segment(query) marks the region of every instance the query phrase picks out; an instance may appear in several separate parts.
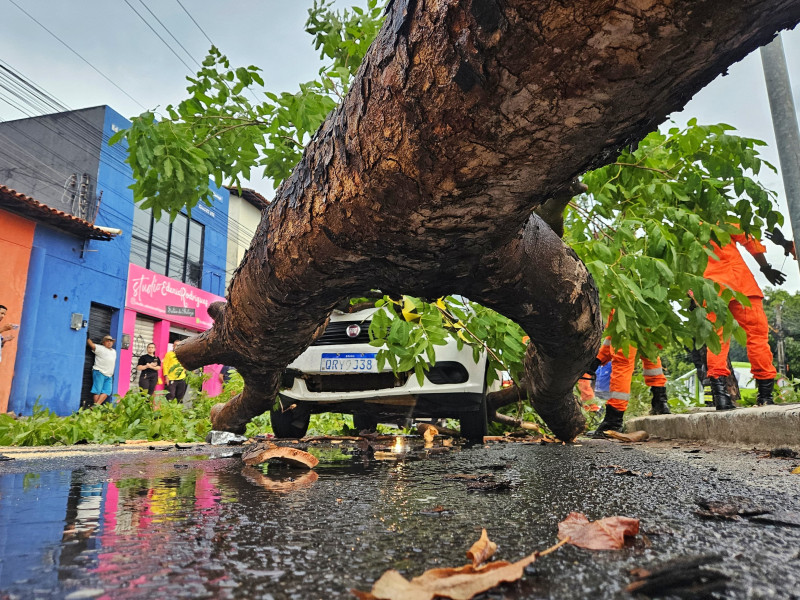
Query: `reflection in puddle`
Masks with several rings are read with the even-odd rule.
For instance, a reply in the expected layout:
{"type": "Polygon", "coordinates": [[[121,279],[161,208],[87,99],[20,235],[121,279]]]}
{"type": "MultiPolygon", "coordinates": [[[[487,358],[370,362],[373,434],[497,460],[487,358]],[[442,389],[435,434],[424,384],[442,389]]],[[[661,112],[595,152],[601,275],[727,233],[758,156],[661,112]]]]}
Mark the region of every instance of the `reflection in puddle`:
{"type": "MultiPolygon", "coordinates": [[[[0,598],[84,598],[115,599],[267,597],[277,598],[340,597],[350,585],[333,574],[347,569],[340,561],[379,561],[391,556],[395,542],[393,536],[418,509],[409,507],[406,494],[421,492],[425,486],[409,484],[406,461],[432,457],[419,441],[398,437],[308,448],[320,459],[319,469],[305,471],[270,465],[243,468],[241,459],[172,454],[73,470],[0,475],[0,598]],[[353,556],[354,532],[362,532],[370,525],[379,527],[375,542],[385,545],[372,551],[366,547],[353,556]],[[378,517],[388,516],[387,505],[393,515],[386,526],[378,517]]],[[[426,505],[439,503],[426,491],[426,505]]]]}
{"type": "Polygon", "coordinates": [[[312,470],[308,471],[289,470],[285,469],[280,474],[276,475],[269,472],[265,473],[257,467],[249,466],[245,466],[242,470],[242,474],[247,481],[268,491],[279,493],[289,493],[298,489],[304,488],[312,485],[319,477],[318,473],[312,470]]]}

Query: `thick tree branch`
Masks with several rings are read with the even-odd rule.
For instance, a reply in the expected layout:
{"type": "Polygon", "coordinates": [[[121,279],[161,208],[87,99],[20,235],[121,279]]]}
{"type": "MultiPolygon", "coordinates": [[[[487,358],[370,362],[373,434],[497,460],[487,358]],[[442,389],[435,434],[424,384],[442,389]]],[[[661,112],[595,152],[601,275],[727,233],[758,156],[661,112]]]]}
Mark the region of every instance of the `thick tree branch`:
{"type": "Polygon", "coordinates": [[[577,259],[539,218],[528,220],[532,210],[581,173],[612,161],[620,148],[644,136],[728,66],[800,19],[800,0],[585,0],[577,3],[548,0],[396,0],[345,99],[320,128],[292,175],[282,184],[232,282],[226,307],[218,311],[214,328],[178,349],[179,359],[189,368],[220,361],[238,367],[247,384],[242,399],[215,413],[214,426],[236,427],[267,407],[277,390],[278,373],[305,348],[336,303],[371,289],[430,297],[461,292],[519,320],[532,339],[527,359],[529,388],[538,411],[563,440],[579,432],[582,420],[570,389],[591,358],[601,329],[596,290],[577,259]],[[481,284],[480,276],[492,281],[493,291],[481,284]],[[541,266],[537,272],[523,262],[541,266]]]}

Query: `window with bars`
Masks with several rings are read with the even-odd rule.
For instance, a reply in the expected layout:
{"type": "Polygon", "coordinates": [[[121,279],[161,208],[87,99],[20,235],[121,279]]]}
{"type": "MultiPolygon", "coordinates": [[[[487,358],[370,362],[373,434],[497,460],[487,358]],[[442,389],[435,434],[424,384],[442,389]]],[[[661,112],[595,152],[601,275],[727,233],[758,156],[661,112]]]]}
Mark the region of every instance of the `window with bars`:
{"type": "Polygon", "coordinates": [[[171,224],[168,215],[162,214],[160,219],[155,220],[150,209],[144,210],[138,208],[134,209],[134,219],[130,261],[135,264],[196,287],[200,288],[202,281],[202,260],[204,237],[204,225],[180,213],[171,224]]]}

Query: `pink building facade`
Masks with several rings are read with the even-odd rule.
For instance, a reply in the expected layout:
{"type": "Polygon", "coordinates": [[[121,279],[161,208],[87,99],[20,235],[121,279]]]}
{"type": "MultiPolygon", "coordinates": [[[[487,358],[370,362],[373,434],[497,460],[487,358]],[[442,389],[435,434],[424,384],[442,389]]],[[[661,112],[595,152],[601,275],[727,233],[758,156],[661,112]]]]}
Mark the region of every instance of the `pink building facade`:
{"type": "MultiPolygon", "coordinates": [[[[177,339],[183,339],[207,330],[214,324],[208,313],[208,306],[213,302],[226,300],[221,297],[131,263],[129,269],[121,340],[116,341],[119,350],[120,374],[117,393],[123,395],[138,383],[139,374],[136,367],[139,357],[146,353],[146,345],[152,342],[156,345],[156,354],[161,359],[172,347],[172,343],[177,339]]],[[[204,372],[211,375],[202,388],[211,395],[217,395],[222,389],[217,377],[222,365],[212,365],[204,368],[204,372]]],[[[160,380],[157,389],[164,389],[160,380]]]]}

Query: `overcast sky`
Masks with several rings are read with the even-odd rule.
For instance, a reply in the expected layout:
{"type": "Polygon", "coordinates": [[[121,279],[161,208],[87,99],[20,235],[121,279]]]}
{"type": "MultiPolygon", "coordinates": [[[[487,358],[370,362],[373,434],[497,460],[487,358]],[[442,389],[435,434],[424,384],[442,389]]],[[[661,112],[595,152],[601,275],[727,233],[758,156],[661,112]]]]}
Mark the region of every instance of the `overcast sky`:
{"type": "MultiPolygon", "coordinates": [[[[4,29],[0,41],[0,67],[9,66],[72,109],[107,104],[126,117],[182,100],[184,96],[185,77],[195,70],[210,46],[205,34],[238,66],[253,64],[262,68],[266,87],[274,91],[297,91],[297,83],[314,78],[321,64],[303,27],[312,0],[240,0],[235,3],[205,0],[180,0],[200,29],[176,0],[0,0],[0,21],[4,29]],[[137,15],[137,11],[180,56],[180,60],[137,15]]],[[[725,122],[737,128],[742,135],[763,139],[770,145],[764,152],[765,158],[779,167],[760,58],[757,52],[730,68],[728,76],[721,77],[696,95],[683,112],[672,116],[680,126],[693,116],[701,123],[725,122]]],[[[782,34],[796,105],[800,105],[800,30],[782,34]]],[[[0,87],[0,119],[7,121],[42,113],[18,96],[0,87]]],[[[771,248],[767,258],[790,276],[784,289],[800,291],[800,271],[796,262],[785,259],[779,250],[771,248]]],[[[791,236],[781,176],[762,172],[761,181],[780,195],[780,209],[786,217],[785,234],[791,236]]],[[[263,181],[253,179],[252,186],[269,198],[273,192],[263,181]]],[[[364,0],[336,0],[336,7],[365,4],[364,0]]],[[[766,285],[764,277],[757,273],[759,284],[766,285]]]]}

